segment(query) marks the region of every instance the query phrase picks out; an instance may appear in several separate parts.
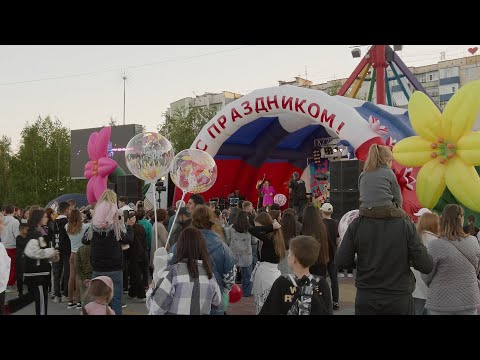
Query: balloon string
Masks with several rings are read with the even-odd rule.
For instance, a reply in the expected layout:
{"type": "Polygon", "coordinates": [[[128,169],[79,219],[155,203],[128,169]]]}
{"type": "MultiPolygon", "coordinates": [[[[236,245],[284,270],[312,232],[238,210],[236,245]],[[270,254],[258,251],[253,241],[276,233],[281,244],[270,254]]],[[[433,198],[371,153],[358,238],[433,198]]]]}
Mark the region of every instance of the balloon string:
{"type": "MultiPolygon", "coordinates": [[[[175,226],[179,211],[181,207],[179,206],[177,209],[173,223],[168,235],[168,238],[165,247],[165,249],[167,249],[171,235],[173,231],[174,227],[175,226]]],[[[180,206],[184,201],[184,200],[186,193],[184,190],[182,196],[180,203],[180,206]]]]}
{"type": "Polygon", "coordinates": [[[157,182],[151,182],[150,187],[151,185],[153,196],[153,200],[154,216],[155,222],[154,226],[155,240],[155,249],[158,249],[158,242],[157,217],[156,198],[156,194],[155,183],[157,182]]]}

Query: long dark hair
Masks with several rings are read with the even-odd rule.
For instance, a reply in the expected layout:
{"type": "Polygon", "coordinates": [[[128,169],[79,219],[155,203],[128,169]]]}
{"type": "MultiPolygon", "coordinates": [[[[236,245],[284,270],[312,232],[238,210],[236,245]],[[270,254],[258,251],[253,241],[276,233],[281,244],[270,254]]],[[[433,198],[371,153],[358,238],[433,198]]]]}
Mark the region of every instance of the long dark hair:
{"type": "Polygon", "coordinates": [[[296,220],[294,215],[290,212],[287,212],[283,214],[281,222],[281,228],[283,235],[284,240],[286,249],[288,250],[289,248],[289,244],[290,240],[296,236],[296,220]]]}
{"type": "Polygon", "coordinates": [[[314,205],[307,205],[304,210],[303,215],[303,224],[302,228],[301,235],[305,235],[314,237],[320,244],[320,251],[319,256],[317,260],[317,264],[328,264],[329,260],[328,241],[328,235],[326,227],[323,221],[322,215],[314,205]]]}
{"type": "Polygon", "coordinates": [[[451,241],[459,241],[468,236],[464,231],[462,227],[463,223],[461,218],[464,216],[464,212],[463,208],[456,204],[448,204],[443,210],[441,221],[441,236],[451,241]]]}
{"type": "Polygon", "coordinates": [[[189,274],[192,278],[198,278],[199,276],[197,260],[201,260],[204,268],[206,270],[208,278],[211,279],[213,275],[212,266],[208,253],[205,241],[201,232],[196,228],[190,225],[181,232],[177,241],[177,247],[175,263],[178,263],[185,259],[187,260],[187,266],[189,274]]]}
{"type": "Polygon", "coordinates": [[[40,226],[40,222],[41,222],[44,216],[45,212],[45,210],[41,209],[37,209],[29,212],[29,218],[27,222],[27,226],[28,225],[30,229],[36,229],[40,226]]]}
{"type": "Polygon", "coordinates": [[[233,225],[233,227],[237,232],[244,233],[248,231],[248,230],[251,226],[249,221],[248,214],[245,210],[240,210],[238,213],[237,217],[233,225]]]}
{"type": "Polygon", "coordinates": [[[70,215],[68,219],[68,229],[67,234],[72,235],[80,233],[82,229],[83,221],[81,213],[78,209],[73,209],[70,214],[70,215]]]}
{"type": "Polygon", "coordinates": [[[48,221],[54,221],[53,217],[54,215],[54,210],[51,208],[47,208],[45,212],[46,212],[48,217],[48,221]]]}

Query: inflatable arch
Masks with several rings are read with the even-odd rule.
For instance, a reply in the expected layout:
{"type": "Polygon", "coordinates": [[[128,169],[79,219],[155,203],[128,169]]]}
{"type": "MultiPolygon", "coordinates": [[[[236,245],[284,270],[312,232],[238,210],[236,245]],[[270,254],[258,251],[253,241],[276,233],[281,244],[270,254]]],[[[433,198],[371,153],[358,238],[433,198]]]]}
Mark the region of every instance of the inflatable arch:
{"type": "Polygon", "coordinates": [[[283,86],[256,90],[229,104],[204,126],[191,147],[204,150],[214,157],[218,167],[219,173],[216,183],[208,192],[203,194],[206,200],[213,197],[224,197],[238,188],[244,196],[256,203],[257,198],[256,183],[265,173],[278,193],[288,194],[288,181],[292,172],[297,170],[301,175],[307,166],[307,158],[311,156],[315,138],[335,138],[348,141],[355,150],[356,158],[364,160],[370,145],[376,143],[383,144],[390,137],[399,140],[414,134],[405,109],[395,108],[339,96],[331,96],[321,91],[287,85],[283,86]],[[382,133],[368,122],[371,116],[377,117],[382,125],[388,127],[388,133],[382,133]]]}

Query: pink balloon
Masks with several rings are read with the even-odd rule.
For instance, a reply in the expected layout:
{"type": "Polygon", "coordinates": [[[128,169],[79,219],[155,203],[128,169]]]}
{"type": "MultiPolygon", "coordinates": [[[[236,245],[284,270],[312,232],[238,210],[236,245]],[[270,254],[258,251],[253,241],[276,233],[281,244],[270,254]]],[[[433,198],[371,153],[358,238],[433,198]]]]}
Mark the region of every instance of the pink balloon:
{"type": "Polygon", "coordinates": [[[107,177],[117,168],[117,162],[107,157],[108,146],[111,134],[111,127],[106,127],[99,132],[95,132],[91,134],[88,142],[88,146],[87,150],[90,160],[85,166],[84,171],[84,176],[89,180],[87,186],[87,199],[90,204],[96,202],[107,188],[107,177]]]}

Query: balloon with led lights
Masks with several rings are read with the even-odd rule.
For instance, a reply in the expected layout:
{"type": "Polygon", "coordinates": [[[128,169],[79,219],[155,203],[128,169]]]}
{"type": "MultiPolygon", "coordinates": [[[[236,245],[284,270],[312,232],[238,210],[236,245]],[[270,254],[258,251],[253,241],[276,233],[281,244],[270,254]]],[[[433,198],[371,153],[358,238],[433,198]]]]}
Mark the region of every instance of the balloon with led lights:
{"type": "Polygon", "coordinates": [[[357,218],[359,217],[359,211],[357,208],[356,210],[352,210],[348,212],[343,216],[339,222],[338,229],[340,239],[340,243],[342,241],[345,234],[347,230],[349,225],[357,218]]]}
{"type": "Polygon", "coordinates": [[[171,170],[171,178],[175,185],[185,193],[202,193],[210,189],[214,184],[217,178],[217,167],[214,160],[211,155],[204,151],[195,149],[187,149],[178,153],[172,161],[171,170]]]}
{"type": "Polygon", "coordinates": [[[152,132],[138,134],[131,139],[128,144],[125,152],[126,164],[131,173],[140,179],[147,181],[154,181],[166,175],[168,171],[174,156],[173,148],[169,140],[160,134],[152,132]]]}
{"type": "Polygon", "coordinates": [[[280,206],[284,206],[286,204],[287,200],[286,196],[282,194],[276,194],[274,197],[274,203],[279,205],[280,206]]]}

